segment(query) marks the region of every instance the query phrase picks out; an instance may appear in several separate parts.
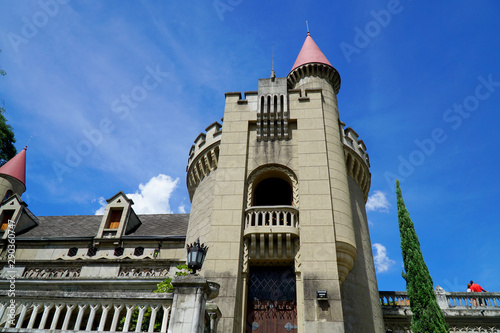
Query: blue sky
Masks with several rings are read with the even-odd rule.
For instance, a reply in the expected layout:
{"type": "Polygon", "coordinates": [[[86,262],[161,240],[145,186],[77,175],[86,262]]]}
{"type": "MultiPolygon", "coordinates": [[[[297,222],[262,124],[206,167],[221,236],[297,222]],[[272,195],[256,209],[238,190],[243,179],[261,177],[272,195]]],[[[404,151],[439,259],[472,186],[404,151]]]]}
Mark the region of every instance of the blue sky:
{"type": "Polygon", "coordinates": [[[133,196],[137,212],[190,212],[190,203],[185,184],[185,170],[190,147],[199,133],[223,116],[225,91],[256,91],[258,79],[270,76],[273,41],[275,45],[275,68],[277,76],[287,76],[305,39],[307,19],[312,37],[341,76],[343,82],[338,97],[341,120],[356,131],[367,146],[370,156],[372,179],[368,212],[380,290],[405,290],[405,283],[401,277],[402,263],[396,207],[394,177],[400,178],[405,201],[420,239],[422,251],[434,281],[448,291],[463,291],[471,278],[490,291],[500,291],[500,252],[497,247],[500,224],[495,209],[500,192],[500,157],[497,151],[500,96],[500,67],[498,63],[500,43],[500,4],[495,1],[461,1],[430,3],[418,0],[345,2],[227,0],[188,2],[166,1],[85,1],[70,0],[12,1],[0,0],[0,65],[8,74],[0,79],[0,96],[4,101],[8,120],[15,130],[18,151],[30,141],[27,156],[27,192],[22,196],[36,216],[95,214],[104,200],[121,190],[133,196]]]}

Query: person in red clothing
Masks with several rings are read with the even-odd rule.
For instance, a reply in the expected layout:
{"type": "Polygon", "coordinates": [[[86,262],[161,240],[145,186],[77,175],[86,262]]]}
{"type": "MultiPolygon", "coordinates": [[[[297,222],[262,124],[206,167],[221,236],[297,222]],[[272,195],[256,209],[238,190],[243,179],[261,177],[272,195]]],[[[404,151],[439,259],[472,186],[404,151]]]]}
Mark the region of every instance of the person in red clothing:
{"type": "MultiPolygon", "coordinates": [[[[488,292],[485,290],[479,285],[475,283],[471,280],[470,283],[470,288],[471,292],[488,292]]],[[[480,297],[479,301],[479,305],[484,306],[483,303],[482,299],[480,297]]],[[[475,304],[475,299],[474,302],[475,304]]]]}

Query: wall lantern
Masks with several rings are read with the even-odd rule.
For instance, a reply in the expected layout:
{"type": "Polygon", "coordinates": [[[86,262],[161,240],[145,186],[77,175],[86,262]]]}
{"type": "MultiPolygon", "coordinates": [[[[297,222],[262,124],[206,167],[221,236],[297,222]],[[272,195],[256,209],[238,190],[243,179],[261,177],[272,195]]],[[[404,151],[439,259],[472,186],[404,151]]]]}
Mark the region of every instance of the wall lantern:
{"type": "Polygon", "coordinates": [[[193,270],[191,274],[195,274],[197,270],[201,270],[208,248],[208,247],[203,244],[199,244],[199,237],[196,242],[186,246],[187,250],[188,262],[188,267],[193,270]]]}
{"type": "Polygon", "coordinates": [[[318,290],[317,293],[317,300],[328,300],[327,293],[327,291],[325,290],[318,290]]]}

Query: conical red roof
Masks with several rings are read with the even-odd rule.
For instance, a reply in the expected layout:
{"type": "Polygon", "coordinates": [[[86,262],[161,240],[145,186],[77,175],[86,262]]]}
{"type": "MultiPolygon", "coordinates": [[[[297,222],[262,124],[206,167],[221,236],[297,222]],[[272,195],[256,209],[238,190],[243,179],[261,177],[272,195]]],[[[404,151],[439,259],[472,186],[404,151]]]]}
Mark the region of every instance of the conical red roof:
{"type": "Polygon", "coordinates": [[[24,147],[22,151],[20,152],[0,168],[0,174],[12,176],[22,182],[23,185],[25,185],[26,158],[26,153],[27,147],[24,147]]]}
{"type": "Polygon", "coordinates": [[[325,56],[314,41],[308,31],[305,41],[297,58],[293,66],[291,71],[300,66],[309,63],[320,63],[328,65],[333,67],[325,56]]]}

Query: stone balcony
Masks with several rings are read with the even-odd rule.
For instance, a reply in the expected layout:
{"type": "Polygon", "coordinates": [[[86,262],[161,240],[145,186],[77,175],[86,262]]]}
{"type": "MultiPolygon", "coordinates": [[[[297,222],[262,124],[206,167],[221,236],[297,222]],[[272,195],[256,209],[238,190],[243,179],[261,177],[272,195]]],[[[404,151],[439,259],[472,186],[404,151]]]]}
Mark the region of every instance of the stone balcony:
{"type": "MultiPolygon", "coordinates": [[[[465,292],[446,292],[438,286],[435,291],[437,300],[439,305],[442,310],[451,332],[472,332],[476,333],[489,332],[500,332],[500,292],[477,293],[465,292]]],[[[380,300],[385,324],[386,328],[386,332],[399,333],[410,333],[410,325],[412,313],[408,296],[406,292],[398,291],[380,291],[380,300]]]]}
{"type": "Polygon", "coordinates": [[[256,207],[251,207],[246,210],[246,214],[244,236],[248,246],[250,260],[258,260],[262,261],[274,259],[282,260],[293,259],[299,236],[299,214],[298,209],[292,206],[258,206],[256,207]]]}

